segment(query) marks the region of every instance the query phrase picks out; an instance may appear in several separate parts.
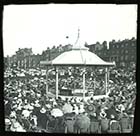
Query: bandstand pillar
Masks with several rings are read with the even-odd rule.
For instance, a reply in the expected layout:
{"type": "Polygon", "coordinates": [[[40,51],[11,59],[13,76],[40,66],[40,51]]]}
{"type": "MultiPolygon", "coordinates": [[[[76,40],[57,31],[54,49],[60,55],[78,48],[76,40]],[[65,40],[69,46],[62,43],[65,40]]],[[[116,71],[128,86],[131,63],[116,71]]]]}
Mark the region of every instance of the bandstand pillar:
{"type": "Polygon", "coordinates": [[[85,89],[86,91],[85,82],[85,73],[86,75],[85,71],[85,67],[83,70],[83,99],[85,99],[85,89]]]}
{"type": "Polygon", "coordinates": [[[47,65],[46,74],[46,96],[48,99],[48,78],[49,70],[48,72],[48,67],[47,65]]]}
{"type": "Polygon", "coordinates": [[[105,91],[107,95],[108,92],[108,67],[106,67],[105,70],[105,91]]]}
{"type": "Polygon", "coordinates": [[[58,99],[58,92],[59,94],[58,89],[58,67],[56,67],[56,99],[58,99]]]}

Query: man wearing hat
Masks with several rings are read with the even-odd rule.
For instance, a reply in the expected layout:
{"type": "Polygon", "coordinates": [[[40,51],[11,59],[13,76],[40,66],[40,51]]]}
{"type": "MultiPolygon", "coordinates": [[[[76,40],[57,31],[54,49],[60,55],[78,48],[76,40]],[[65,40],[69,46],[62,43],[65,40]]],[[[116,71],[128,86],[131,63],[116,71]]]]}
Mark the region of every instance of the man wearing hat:
{"type": "Polygon", "coordinates": [[[11,123],[10,119],[6,118],[5,119],[5,131],[10,131],[11,123]]]}
{"type": "Polygon", "coordinates": [[[111,117],[111,119],[109,123],[109,128],[108,132],[111,133],[120,133],[121,132],[121,128],[118,120],[116,120],[114,115],[112,113],[110,117],[111,117]]]}
{"type": "Polygon", "coordinates": [[[130,119],[128,115],[126,114],[128,113],[123,112],[122,115],[121,119],[120,117],[120,121],[121,131],[124,133],[131,133],[132,131],[131,124],[130,123],[130,119]]]}
{"type": "Polygon", "coordinates": [[[11,118],[11,125],[10,130],[14,132],[26,132],[26,131],[21,125],[14,117],[12,120],[11,118]]]}
{"type": "Polygon", "coordinates": [[[90,112],[89,111],[90,123],[90,133],[99,133],[100,131],[100,123],[97,116],[96,112],[94,112],[94,110],[90,112]]]}
{"type": "Polygon", "coordinates": [[[81,113],[78,115],[77,115],[74,126],[74,132],[76,133],[80,133],[78,132],[83,133],[89,133],[90,122],[90,118],[85,114],[87,113],[83,111],[83,113],[81,113]]]}

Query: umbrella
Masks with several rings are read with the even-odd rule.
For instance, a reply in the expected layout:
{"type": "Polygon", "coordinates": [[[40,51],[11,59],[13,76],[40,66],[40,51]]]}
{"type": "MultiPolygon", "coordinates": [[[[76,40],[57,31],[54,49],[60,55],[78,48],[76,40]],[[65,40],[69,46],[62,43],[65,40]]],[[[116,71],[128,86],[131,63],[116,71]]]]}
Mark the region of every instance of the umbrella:
{"type": "Polygon", "coordinates": [[[65,115],[65,113],[72,113],[73,109],[74,108],[70,105],[72,104],[68,104],[66,103],[63,107],[62,109],[65,115]]]}
{"type": "Polygon", "coordinates": [[[59,117],[63,116],[63,113],[60,109],[56,108],[51,111],[51,115],[55,117],[59,117]]]}
{"type": "Polygon", "coordinates": [[[26,132],[21,125],[17,122],[13,123],[13,126],[11,127],[11,131],[22,132],[26,132]]]}
{"type": "Polygon", "coordinates": [[[35,77],[34,80],[38,80],[40,78],[35,77]]]}
{"type": "Polygon", "coordinates": [[[24,110],[23,109],[22,114],[24,117],[29,117],[30,115],[30,111],[26,110],[24,110]]]}
{"type": "Polygon", "coordinates": [[[23,73],[17,75],[20,77],[24,77],[26,75],[23,73]]]}

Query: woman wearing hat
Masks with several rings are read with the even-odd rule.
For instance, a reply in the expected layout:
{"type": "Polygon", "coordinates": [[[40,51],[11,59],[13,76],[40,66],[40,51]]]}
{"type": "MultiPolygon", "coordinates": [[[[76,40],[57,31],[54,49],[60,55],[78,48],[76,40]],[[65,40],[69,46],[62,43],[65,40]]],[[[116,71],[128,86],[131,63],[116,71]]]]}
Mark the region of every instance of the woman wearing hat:
{"type": "Polygon", "coordinates": [[[89,133],[90,125],[90,119],[86,114],[84,111],[82,114],[81,112],[78,116],[77,114],[74,125],[74,132],[77,133],[89,133]]]}
{"type": "Polygon", "coordinates": [[[41,129],[45,129],[46,130],[47,123],[48,119],[46,113],[46,109],[47,108],[43,107],[41,108],[40,109],[40,110],[37,115],[37,126],[41,129]]]}
{"type": "Polygon", "coordinates": [[[105,111],[103,109],[100,114],[101,120],[100,119],[101,129],[102,134],[103,133],[107,133],[107,132],[109,128],[109,119],[107,119],[106,115],[107,117],[107,115],[105,111]]]}
{"type": "Polygon", "coordinates": [[[90,133],[100,133],[100,123],[97,116],[96,112],[92,111],[89,113],[90,121],[90,133]]]}
{"type": "Polygon", "coordinates": [[[118,120],[116,120],[114,115],[112,113],[110,117],[111,117],[111,119],[109,123],[109,128],[108,132],[111,133],[120,133],[121,132],[121,128],[118,120]]]}
{"type": "Polygon", "coordinates": [[[123,113],[122,118],[121,116],[120,121],[121,131],[124,133],[131,133],[132,131],[131,124],[130,123],[130,119],[128,115],[126,114],[128,113],[123,113]]]}
{"type": "Polygon", "coordinates": [[[19,122],[17,122],[16,118],[12,118],[11,121],[11,125],[10,130],[14,132],[26,132],[26,131],[21,125],[19,122]]]}
{"type": "Polygon", "coordinates": [[[11,123],[10,119],[6,118],[5,119],[5,131],[10,131],[11,123]]]}

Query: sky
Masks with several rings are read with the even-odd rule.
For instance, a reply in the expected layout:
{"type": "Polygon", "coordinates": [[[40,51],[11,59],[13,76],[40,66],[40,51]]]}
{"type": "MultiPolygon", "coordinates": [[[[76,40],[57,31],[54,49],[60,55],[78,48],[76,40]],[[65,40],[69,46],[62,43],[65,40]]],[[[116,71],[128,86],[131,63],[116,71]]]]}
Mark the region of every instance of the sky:
{"type": "Polygon", "coordinates": [[[3,19],[3,38],[4,56],[10,56],[14,54],[20,48],[32,48],[34,54],[41,54],[44,49],[45,51],[48,47],[52,48],[54,45],[56,46],[68,44],[74,44],[77,38],[78,28],[80,29],[80,37],[79,42],[82,46],[86,42],[89,44],[93,44],[97,42],[97,41],[101,43],[106,40],[108,44],[112,39],[119,40],[130,39],[133,37],[137,38],[137,5],[131,4],[127,5],[123,4],[124,5],[108,4],[43,4],[41,5],[10,5],[4,6],[3,19]],[[70,38],[66,38],[67,35],[70,38]]]}

